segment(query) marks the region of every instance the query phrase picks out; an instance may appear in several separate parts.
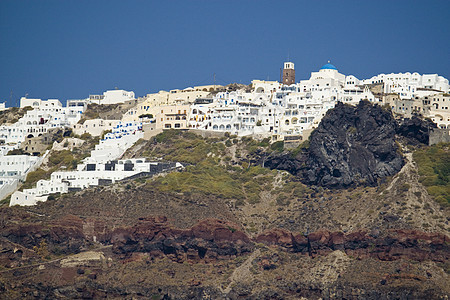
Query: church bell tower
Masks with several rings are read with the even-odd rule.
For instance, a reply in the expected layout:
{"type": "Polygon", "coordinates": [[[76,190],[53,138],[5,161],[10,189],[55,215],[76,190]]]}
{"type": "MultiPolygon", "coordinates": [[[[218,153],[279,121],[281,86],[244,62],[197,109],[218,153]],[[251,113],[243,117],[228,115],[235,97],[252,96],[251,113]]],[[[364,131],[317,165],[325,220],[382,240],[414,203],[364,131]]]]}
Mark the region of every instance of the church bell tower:
{"type": "Polygon", "coordinates": [[[282,83],[286,85],[290,85],[295,83],[295,72],[294,63],[292,62],[286,62],[285,61],[284,66],[282,73],[282,83]]]}

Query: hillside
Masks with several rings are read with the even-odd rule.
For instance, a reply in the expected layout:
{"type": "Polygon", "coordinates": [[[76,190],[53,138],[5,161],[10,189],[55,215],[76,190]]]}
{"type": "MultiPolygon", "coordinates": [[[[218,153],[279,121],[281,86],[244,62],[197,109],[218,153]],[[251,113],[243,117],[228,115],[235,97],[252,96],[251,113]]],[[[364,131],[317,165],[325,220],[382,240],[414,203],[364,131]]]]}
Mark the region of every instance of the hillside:
{"type": "Polygon", "coordinates": [[[28,106],[28,107],[21,108],[15,107],[11,107],[5,110],[1,111],[0,112],[0,125],[5,124],[11,124],[16,123],[19,119],[25,115],[27,111],[32,110],[32,108],[28,106]]]}
{"type": "MultiPolygon", "coordinates": [[[[145,157],[184,162],[188,164],[184,171],[166,174],[153,178],[142,178],[66,194],[33,207],[0,207],[1,246],[0,259],[0,290],[6,298],[68,298],[204,299],[336,299],[360,297],[371,299],[413,299],[424,298],[439,299],[450,293],[448,285],[450,269],[448,187],[449,145],[428,146],[418,143],[408,144],[387,116],[380,119],[380,128],[390,127],[392,131],[384,136],[376,133],[377,145],[389,144],[391,148],[386,153],[402,159],[401,167],[374,182],[363,181],[345,186],[306,182],[301,172],[316,149],[314,139],[332,133],[325,125],[311,137],[310,143],[289,151],[276,144],[231,136],[209,139],[184,131],[166,131],[148,141],[141,140],[128,150],[124,157],[145,157]],[[280,166],[298,166],[299,171],[290,173],[280,166]]],[[[368,123],[354,122],[354,131],[341,126],[361,147],[373,141],[363,134],[368,123]]]]}
{"type": "Polygon", "coordinates": [[[100,105],[92,103],[87,106],[87,108],[83,114],[83,118],[77,123],[83,124],[85,120],[96,119],[98,118],[110,120],[120,120],[125,113],[136,105],[136,103],[124,103],[112,104],[100,105]]]}

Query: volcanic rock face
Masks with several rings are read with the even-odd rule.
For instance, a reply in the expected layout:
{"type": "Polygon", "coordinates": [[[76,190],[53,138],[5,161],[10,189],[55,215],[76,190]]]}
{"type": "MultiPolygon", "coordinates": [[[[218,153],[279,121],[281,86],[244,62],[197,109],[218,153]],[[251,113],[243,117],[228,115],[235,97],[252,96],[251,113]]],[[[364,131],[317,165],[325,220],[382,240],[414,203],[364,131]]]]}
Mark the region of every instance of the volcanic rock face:
{"type": "Polygon", "coordinates": [[[437,127],[436,124],[429,120],[423,119],[418,118],[417,116],[413,116],[412,118],[408,118],[403,120],[400,124],[397,129],[397,133],[402,136],[406,137],[409,143],[413,144],[417,144],[421,143],[427,145],[429,144],[430,131],[437,127]]]}
{"type": "Polygon", "coordinates": [[[276,245],[287,251],[307,254],[314,257],[318,255],[326,255],[336,250],[341,250],[350,255],[361,258],[368,257],[372,257],[377,259],[390,261],[405,258],[419,261],[430,260],[440,262],[445,262],[450,258],[450,254],[448,242],[448,237],[442,234],[434,233],[427,233],[414,230],[390,230],[377,237],[374,237],[364,231],[356,231],[351,233],[345,234],[341,232],[332,232],[323,230],[312,233],[306,236],[299,234],[293,233],[280,229],[273,229],[257,236],[254,241],[270,245],[276,245]]]}
{"type": "Polygon", "coordinates": [[[115,229],[111,234],[110,241],[113,245],[113,251],[117,254],[126,255],[135,252],[147,252],[156,257],[167,256],[173,260],[180,262],[187,259],[194,260],[199,259],[211,260],[229,258],[251,252],[253,249],[253,244],[248,237],[233,223],[214,219],[207,219],[200,222],[189,229],[172,228],[165,217],[151,217],[142,219],[139,223],[132,227],[115,229]]]}
{"type": "MultiPolygon", "coordinates": [[[[93,233],[98,237],[98,241],[105,245],[112,245],[113,252],[121,258],[125,258],[134,253],[147,253],[152,257],[167,257],[177,262],[202,260],[208,262],[233,258],[251,253],[255,250],[255,242],[279,247],[285,251],[313,256],[326,255],[335,250],[341,250],[358,257],[372,257],[383,260],[393,260],[404,258],[420,261],[427,260],[442,262],[450,260],[449,238],[443,234],[422,232],[413,230],[395,230],[387,231],[376,237],[364,231],[357,231],[347,234],[322,230],[305,235],[280,229],[272,229],[258,235],[252,239],[247,235],[234,223],[215,219],[202,220],[190,228],[182,229],[171,226],[166,217],[148,217],[140,219],[134,226],[117,228],[110,230],[96,223],[93,233]]],[[[4,240],[4,249],[19,246],[23,247],[19,253],[3,251],[0,260],[22,260],[21,253],[41,247],[43,240],[48,251],[54,254],[64,254],[77,253],[93,246],[91,237],[86,231],[86,222],[74,216],[67,216],[59,220],[40,225],[16,224],[2,228],[1,236],[4,240]]]]}
{"type": "Polygon", "coordinates": [[[402,156],[394,139],[397,125],[390,112],[383,110],[379,105],[373,105],[366,101],[362,101],[355,107],[338,102],[335,109],[329,111],[317,128],[311,135],[309,152],[305,167],[299,173],[306,183],[333,188],[342,188],[362,184],[375,185],[379,179],[396,174],[404,164],[402,156]]]}
{"type": "Polygon", "coordinates": [[[390,230],[379,233],[369,233],[363,230],[348,233],[320,230],[306,235],[275,228],[251,238],[240,230],[239,226],[230,222],[216,219],[205,219],[188,228],[173,227],[166,217],[142,217],[130,226],[109,228],[102,223],[73,216],[66,216],[58,220],[34,222],[0,222],[0,264],[1,268],[0,294],[5,295],[2,299],[57,298],[97,299],[104,298],[154,298],[159,295],[156,299],[200,299],[205,293],[213,299],[287,299],[305,297],[312,299],[352,298],[355,294],[371,299],[406,299],[405,293],[415,299],[430,298],[442,299],[441,294],[446,294],[446,289],[437,284],[445,280],[433,265],[448,263],[450,256],[450,245],[448,236],[438,233],[429,233],[413,230],[390,230]],[[232,281],[225,290],[216,284],[228,277],[232,281]],[[361,275],[361,265],[367,273],[362,281],[355,279],[355,274],[361,275]],[[213,281],[209,281],[210,276],[215,276],[213,281]],[[410,284],[415,289],[412,293],[410,284]]]}

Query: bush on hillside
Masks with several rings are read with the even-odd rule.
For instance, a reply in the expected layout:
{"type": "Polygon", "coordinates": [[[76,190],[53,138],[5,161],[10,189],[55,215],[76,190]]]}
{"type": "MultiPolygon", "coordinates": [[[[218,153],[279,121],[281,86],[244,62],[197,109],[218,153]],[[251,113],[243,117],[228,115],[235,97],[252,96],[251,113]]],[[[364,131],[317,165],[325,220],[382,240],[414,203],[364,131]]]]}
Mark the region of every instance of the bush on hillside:
{"type": "Polygon", "coordinates": [[[443,205],[450,205],[450,166],[449,143],[444,143],[417,150],[413,153],[413,157],[418,166],[418,172],[420,176],[419,181],[426,187],[429,194],[438,202],[443,205]]]}

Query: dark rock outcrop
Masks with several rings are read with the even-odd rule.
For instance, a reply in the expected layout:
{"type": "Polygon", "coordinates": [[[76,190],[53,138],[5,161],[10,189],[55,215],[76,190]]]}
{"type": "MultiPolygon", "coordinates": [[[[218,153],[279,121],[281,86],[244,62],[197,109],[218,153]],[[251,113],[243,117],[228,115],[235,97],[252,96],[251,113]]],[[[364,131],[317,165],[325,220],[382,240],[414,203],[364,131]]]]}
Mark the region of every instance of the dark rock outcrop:
{"type": "Polygon", "coordinates": [[[148,252],[155,256],[167,256],[176,261],[194,260],[199,259],[211,260],[229,258],[251,252],[253,249],[253,243],[246,234],[241,231],[234,223],[212,219],[207,219],[200,222],[189,229],[172,228],[165,217],[159,217],[157,218],[148,218],[142,219],[139,223],[132,227],[115,229],[111,234],[110,242],[113,244],[113,251],[118,254],[130,254],[134,252],[148,252]]]}
{"type": "Polygon", "coordinates": [[[58,220],[50,222],[46,224],[40,223],[36,223],[12,224],[6,228],[2,228],[0,236],[5,238],[11,242],[16,243],[29,249],[33,249],[45,247],[47,250],[56,254],[62,254],[77,253],[86,248],[92,243],[86,236],[83,231],[83,220],[75,216],[68,215],[58,220]]]}
{"type": "Polygon", "coordinates": [[[309,151],[305,166],[299,172],[305,183],[323,186],[331,188],[343,188],[360,184],[371,185],[376,185],[379,179],[396,174],[400,170],[404,163],[401,151],[395,141],[395,136],[397,124],[390,112],[377,105],[373,105],[367,101],[362,101],[355,107],[338,102],[334,109],[330,110],[322,120],[317,129],[311,134],[309,151]]]}
{"type": "Polygon", "coordinates": [[[390,111],[385,110],[377,105],[373,105],[367,101],[361,101],[356,107],[338,102],[335,108],[328,111],[316,130],[311,134],[309,149],[293,157],[291,152],[273,153],[264,160],[264,166],[273,169],[285,170],[299,177],[306,184],[323,186],[330,188],[343,188],[360,185],[376,185],[379,180],[385,177],[394,175],[400,170],[404,163],[402,155],[398,145],[395,141],[395,136],[398,126],[390,111]]]}
{"type": "Polygon", "coordinates": [[[317,231],[308,235],[296,234],[280,229],[273,229],[259,235],[255,238],[255,242],[263,243],[269,245],[277,246],[287,251],[292,252],[309,254],[310,256],[325,255],[336,250],[341,250],[352,256],[362,258],[371,257],[385,261],[389,261],[401,259],[409,259],[419,261],[430,260],[438,262],[444,262],[450,260],[450,251],[449,238],[443,234],[435,233],[427,233],[414,230],[390,230],[378,237],[371,236],[364,231],[356,231],[351,233],[345,234],[341,232],[332,232],[324,230],[317,231]]]}
{"type": "Polygon", "coordinates": [[[213,262],[217,260],[230,259],[253,252],[255,248],[255,243],[263,243],[267,245],[279,247],[283,251],[306,254],[313,257],[327,254],[336,250],[341,250],[352,256],[363,258],[370,257],[381,260],[411,259],[418,261],[430,260],[438,262],[444,262],[450,260],[450,240],[446,235],[435,233],[427,233],[414,230],[389,230],[375,236],[365,231],[357,231],[345,234],[341,232],[333,232],[321,230],[305,235],[281,229],[271,229],[251,239],[234,223],[215,219],[206,219],[187,229],[181,229],[171,226],[166,217],[154,217],[142,218],[133,226],[117,228],[110,230],[98,224],[90,228],[92,221],[81,219],[75,216],[67,216],[59,220],[40,224],[14,224],[2,228],[0,245],[3,249],[0,254],[0,261],[6,266],[19,266],[29,259],[36,260],[36,255],[46,255],[52,253],[57,255],[78,253],[94,245],[91,236],[97,236],[96,240],[105,245],[112,245],[112,250],[120,259],[126,259],[135,253],[147,253],[152,257],[167,257],[176,262],[197,261],[213,262]]]}
{"type": "Polygon", "coordinates": [[[274,152],[264,159],[264,164],[262,159],[258,160],[256,164],[265,165],[264,167],[272,169],[285,170],[289,172],[294,175],[296,175],[304,168],[306,159],[307,157],[301,153],[293,158],[292,153],[288,152],[278,153],[274,152]]]}
{"type": "Polygon", "coordinates": [[[419,143],[427,145],[429,144],[430,133],[433,129],[437,128],[436,124],[431,121],[432,120],[424,119],[414,116],[411,118],[407,118],[401,121],[397,129],[397,134],[401,135],[407,139],[408,143],[415,145],[419,144],[419,143]]]}

